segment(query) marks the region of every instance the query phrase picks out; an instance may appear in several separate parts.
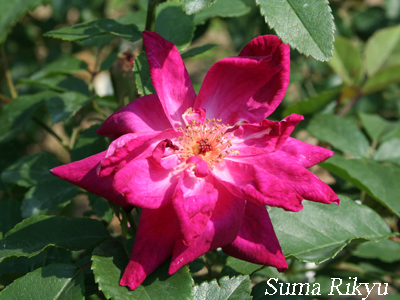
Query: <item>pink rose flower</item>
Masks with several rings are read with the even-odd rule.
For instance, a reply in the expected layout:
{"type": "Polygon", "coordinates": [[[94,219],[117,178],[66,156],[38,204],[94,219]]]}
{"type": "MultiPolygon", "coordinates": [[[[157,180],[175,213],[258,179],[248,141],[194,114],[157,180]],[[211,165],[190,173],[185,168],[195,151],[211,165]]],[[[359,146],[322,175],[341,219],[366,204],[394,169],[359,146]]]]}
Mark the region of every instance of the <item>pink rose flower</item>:
{"type": "Polygon", "coordinates": [[[294,113],[279,122],[265,120],[282,101],[288,85],[290,68],[290,48],[274,36],[260,36],[248,43],[238,56],[222,59],[210,68],[197,97],[177,47],[154,32],[144,32],[143,37],[153,85],[158,93],[138,98],[108,118],[97,132],[114,140],[108,150],[82,160],[52,169],[53,174],[122,206],[134,206],[142,208],[137,234],[129,263],[119,284],[133,289],[137,288],[148,275],[172,255],[169,273],[172,274],[185,265],[211,250],[221,247],[226,254],[249,262],[276,267],[281,272],[288,267],[266,209],[266,205],[293,211],[301,211],[303,199],[324,203],[339,202],[337,195],[307,168],[329,158],[333,153],[326,149],[308,144],[289,137],[295,126],[303,117],[294,113]]]}

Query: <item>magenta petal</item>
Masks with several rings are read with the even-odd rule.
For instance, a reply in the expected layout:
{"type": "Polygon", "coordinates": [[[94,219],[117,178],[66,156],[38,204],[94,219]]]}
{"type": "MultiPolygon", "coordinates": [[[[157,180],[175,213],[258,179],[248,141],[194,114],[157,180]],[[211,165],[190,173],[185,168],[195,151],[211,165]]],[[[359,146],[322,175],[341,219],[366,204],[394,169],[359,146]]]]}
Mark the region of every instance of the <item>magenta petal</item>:
{"type": "Polygon", "coordinates": [[[253,263],[276,267],[281,273],[288,268],[288,267],[277,238],[272,224],[265,206],[253,204],[252,202],[247,202],[243,223],[238,235],[234,242],[222,248],[225,253],[231,256],[253,263]]]}
{"type": "Polygon", "coordinates": [[[159,97],[164,110],[172,125],[177,128],[183,125],[183,121],[182,116],[188,108],[193,106],[196,96],[188,74],[178,50],[174,44],[164,39],[158,34],[154,32],[143,31],[143,39],[149,64],[151,77],[153,85],[159,97]]]}
{"type": "Polygon", "coordinates": [[[172,255],[173,249],[177,239],[179,238],[179,228],[172,205],[167,205],[156,210],[142,209],[138,229],[129,262],[120,281],[120,285],[127,286],[132,290],[138,287],[144,280],[148,276],[159,266],[172,255]]]}
{"type": "Polygon", "coordinates": [[[201,157],[197,156],[193,156],[186,160],[187,165],[188,164],[195,164],[195,176],[200,178],[205,177],[209,174],[208,166],[207,164],[201,157]]]}
{"type": "Polygon", "coordinates": [[[188,263],[211,250],[224,246],[233,242],[237,235],[241,227],[244,214],[244,210],[246,201],[233,196],[224,186],[217,182],[215,182],[215,188],[219,191],[218,200],[213,213],[205,228],[204,233],[196,238],[193,243],[189,246],[184,245],[182,242],[177,242],[173,252],[173,256],[168,274],[172,274],[188,263]]]}
{"type": "Polygon", "coordinates": [[[98,134],[106,136],[112,139],[115,139],[122,135],[129,133],[152,131],[162,131],[171,128],[171,124],[166,116],[163,108],[157,95],[153,94],[136,99],[110,116],[97,131],[98,134]]]}
{"type": "Polygon", "coordinates": [[[213,187],[213,178],[208,178],[209,183],[205,180],[199,180],[195,177],[191,176],[187,171],[183,171],[172,202],[179,221],[181,232],[183,235],[183,242],[186,246],[192,244],[195,238],[203,233],[208,222],[212,214],[218,198],[218,190],[213,187]]]}
{"type": "Polygon", "coordinates": [[[102,152],[79,161],[73,162],[69,164],[60,166],[52,169],[51,173],[56,176],[72,183],[90,192],[105,198],[121,206],[127,206],[128,204],[120,193],[114,189],[112,184],[113,182],[114,176],[99,177],[97,174],[97,170],[100,162],[106,155],[106,151],[102,152]]]}
{"type": "Polygon", "coordinates": [[[262,36],[250,42],[243,50],[240,56],[223,59],[214,64],[207,73],[194,106],[196,108],[201,108],[205,109],[207,113],[207,117],[221,119],[223,123],[234,124],[240,123],[244,121],[251,123],[259,123],[268,115],[273,111],[282,99],[286,91],[289,80],[290,53],[290,49],[288,45],[284,45],[276,36],[262,36]],[[261,47],[259,51],[256,48],[261,47]]]}

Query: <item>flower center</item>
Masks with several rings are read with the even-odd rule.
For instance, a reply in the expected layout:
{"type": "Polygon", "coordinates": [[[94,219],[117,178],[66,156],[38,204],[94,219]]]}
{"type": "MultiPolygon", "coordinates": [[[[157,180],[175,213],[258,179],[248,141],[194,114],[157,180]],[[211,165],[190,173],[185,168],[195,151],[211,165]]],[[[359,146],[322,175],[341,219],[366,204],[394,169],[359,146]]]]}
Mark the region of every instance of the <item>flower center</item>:
{"type": "Polygon", "coordinates": [[[200,156],[206,162],[212,170],[215,164],[220,163],[227,155],[238,155],[239,151],[231,149],[232,143],[229,137],[234,134],[225,132],[231,127],[229,125],[221,124],[221,120],[207,119],[204,124],[196,120],[191,120],[184,129],[180,128],[177,129],[183,133],[183,135],[179,137],[179,153],[181,158],[185,160],[192,156],[200,156]]]}

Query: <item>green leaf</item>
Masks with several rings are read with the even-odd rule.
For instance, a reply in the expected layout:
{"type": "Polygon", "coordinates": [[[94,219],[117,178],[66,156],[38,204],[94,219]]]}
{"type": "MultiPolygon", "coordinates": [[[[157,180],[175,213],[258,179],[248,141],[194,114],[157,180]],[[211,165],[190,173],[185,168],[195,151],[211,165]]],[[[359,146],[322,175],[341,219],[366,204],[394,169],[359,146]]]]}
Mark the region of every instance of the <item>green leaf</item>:
{"type": "Polygon", "coordinates": [[[187,15],[191,15],[195,13],[199,12],[207,8],[216,2],[218,0],[180,0],[184,3],[182,3],[183,9],[186,13],[187,15]]]}
{"type": "Polygon", "coordinates": [[[191,42],[194,36],[195,25],[193,21],[193,16],[187,16],[182,10],[181,4],[176,2],[164,2],[157,6],[157,10],[155,24],[155,32],[159,33],[162,37],[175,44],[180,51],[185,49],[191,42]]]}
{"type": "Polygon", "coordinates": [[[371,76],[378,72],[382,67],[389,66],[395,63],[400,63],[400,26],[396,26],[383,29],[375,32],[373,36],[369,39],[366,45],[365,52],[365,62],[367,70],[368,75],[371,76]]]}
{"type": "Polygon", "coordinates": [[[53,264],[36,270],[16,280],[4,289],[0,294],[0,300],[13,300],[30,299],[34,300],[47,299],[84,299],[85,292],[83,271],[76,267],[71,265],[61,264],[53,264]]]}
{"type": "Polygon", "coordinates": [[[400,216],[400,203],[398,200],[398,196],[400,193],[400,171],[396,168],[390,166],[378,164],[374,162],[368,162],[357,159],[346,159],[337,155],[335,155],[325,162],[321,163],[320,165],[329,171],[348,181],[365,192],[391,211],[398,216],[400,216]]]}
{"type": "Polygon", "coordinates": [[[79,93],[73,92],[66,92],[68,93],[59,94],[47,99],[46,106],[51,116],[52,122],[54,124],[59,122],[64,121],[73,116],[84,106],[93,100],[87,96],[79,93]]]}
{"type": "Polygon", "coordinates": [[[103,198],[91,193],[89,193],[89,197],[90,205],[92,208],[93,213],[108,223],[110,222],[114,215],[112,210],[108,204],[106,199],[103,198]]]}
{"type": "Polygon", "coordinates": [[[329,205],[307,201],[303,201],[304,209],[298,212],[291,212],[278,208],[269,208],[271,220],[285,256],[289,257],[293,256],[302,261],[320,263],[335,256],[344,246],[354,239],[364,239],[378,241],[385,239],[393,235],[390,229],[384,220],[374,211],[366,206],[358,204],[346,196],[340,196],[341,204],[338,206],[334,204],[329,205]]]}
{"type": "Polygon", "coordinates": [[[400,64],[392,65],[376,73],[366,81],[362,88],[362,92],[365,94],[368,94],[380,91],[393,84],[400,82],[400,64]]]}
{"type": "Polygon", "coordinates": [[[369,136],[373,141],[379,141],[380,138],[382,134],[386,132],[389,127],[391,126],[389,122],[388,122],[377,114],[373,114],[359,113],[359,116],[362,124],[365,130],[369,136]]]}
{"type": "Polygon", "coordinates": [[[70,41],[81,41],[101,35],[105,35],[118,36],[132,42],[141,39],[141,34],[136,25],[132,24],[124,25],[114,20],[110,19],[100,19],[92,21],[85,22],[71,26],[72,27],[66,27],[56,30],[50,31],[44,34],[44,36],[70,41]]]}
{"type": "Polygon", "coordinates": [[[245,261],[232,257],[228,256],[230,257],[227,258],[226,265],[230,267],[236,271],[240,273],[245,275],[249,275],[255,271],[264,266],[260,265],[259,265],[245,261]]]}
{"type": "Polygon", "coordinates": [[[261,14],[265,16],[265,20],[271,28],[274,28],[277,34],[283,41],[307,56],[310,55],[316,59],[322,61],[326,61],[330,59],[332,55],[334,36],[334,28],[333,18],[329,4],[326,0],[321,1],[303,0],[256,0],[256,3],[260,6],[261,14]]]}
{"type": "Polygon", "coordinates": [[[344,87],[340,86],[321,93],[310,98],[305,99],[290,106],[285,109],[283,113],[283,118],[293,113],[303,115],[307,115],[312,114],[321,109],[327,104],[334,99],[338,97],[344,87]]]}
{"type": "Polygon", "coordinates": [[[75,161],[83,159],[101,152],[108,149],[108,143],[106,138],[97,134],[96,131],[101,125],[94,125],[89,128],[83,131],[79,136],[77,140],[71,153],[71,161],[75,161]]]}
{"type": "Polygon", "coordinates": [[[384,240],[377,243],[372,241],[364,243],[358,246],[357,250],[353,252],[353,255],[360,257],[372,259],[378,259],[384,262],[388,263],[392,263],[400,260],[400,244],[390,240],[384,240]]]}
{"type": "Polygon", "coordinates": [[[191,297],[193,281],[186,266],[181,269],[171,276],[168,275],[169,262],[168,261],[161,266],[149,276],[146,279],[143,284],[133,291],[129,291],[127,287],[120,286],[119,281],[129,260],[129,255],[125,250],[122,244],[117,241],[107,241],[96,248],[93,252],[92,261],[92,269],[95,275],[95,280],[99,285],[99,289],[103,292],[106,297],[114,300],[123,299],[137,299],[143,300],[160,299],[161,294],[163,300],[174,300],[187,299],[191,297]]]}
{"type": "Polygon", "coordinates": [[[19,201],[8,199],[2,199],[4,200],[0,200],[0,232],[4,233],[4,234],[14,227],[14,226],[22,220],[19,201]]]}
{"type": "Polygon", "coordinates": [[[205,52],[217,46],[217,44],[208,44],[194,48],[191,49],[181,54],[181,57],[184,58],[192,57],[205,52]]]}
{"type": "Polygon", "coordinates": [[[196,285],[193,289],[194,291],[194,295],[193,300],[235,300],[242,300],[253,299],[250,295],[251,291],[250,287],[251,283],[249,276],[238,276],[230,278],[226,277],[222,277],[219,281],[213,280],[210,282],[204,282],[199,286],[196,285]]]}
{"type": "Polygon", "coordinates": [[[48,247],[53,246],[61,247],[70,250],[80,250],[92,247],[111,237],[107,230],[102,223],[96,220],[87,218],[77,218],[69,219],[62,217],[36,216],[24,220],[7,233],[5,237],[0,242],[0,263],[6,258],[23,256],[28,257],[35,256],[48,247]]]}
{"type": "Polygon", "coordinates": [[[251,9],[247,6],[240,0],[218,0],[217,2],[203,11],[198,13],[194,15],[194,24],[199,25],[203,24],[209,19],[215,17],[221,17],[225,18],[236,17],[244,15],[250,12],[251,9]]]}
{"type": "Polygon", "coordinates": [[[36,85],[46,87],[58,92],[63,92],[74,91],[82,94],[89,95],[88,85],[81,79],[73,76],[63,75],[51,75],[53,76],[37,79],[33,79],[25,78],[18,81],[19,84],[36,85]]]}
{"type": "Polygon", "coordinates": [[[20,19],[29,11],[42,4],[50,2],[47,0],[14,0],[12,1],[1,1],[0,5],[0,9],[1,13],[0,16],[0,45],[4,42],[6,38],[8,33],[11,29],[17,22],[20,19]]]}
{"type": "Polygon", "coordinates": [[[151,81],[149,66],[145,52],[141,52],[136,58],[134,62],[134,67],[133,69],[138,92],[141,95],[147,95],[151,94],[156,93],[151,81]]]}
{"type": "Polygon", "coordinates": [[[340,76],[344,83],[349,84],[347,85],[359,84],[363,77],[363,73],[361,55],[359,51],[353,44],[349,39],[343,37],[337,36],[334,45],[333,55],[329,63],[332,69],[340,76]]]}
{"type": "Polygon", "coordinates": [[[400,166],[400,138],[393,138],[393,139],[383,142],[378,149],[372,158],[376,161],[386,162],[390,162],[399,166],[400,166]]]}
{"type": "Polygon", "coordinates": [[[361,131],[357,127],[353,121],[349,119],[335,115],[325,114],[319,114],[314,116],[307,127],[307,130],[315,137],[321,141],[328,142],[334,147],[346,153],[352,154],[357,157],[368,157],[369,144],[367,139],[361,131]]]}
{"type": "Polygon", "coordinates": [[[83,70],[87,70],[88,68],[87,64],[83,61],[73,56],[71,56],[53,62],[47,65],[46,65],[37,72],[33,74],[30,78],[32,80],[36,80],[51,76],[58,74],[72,74],[77,73],[83,70]]]}

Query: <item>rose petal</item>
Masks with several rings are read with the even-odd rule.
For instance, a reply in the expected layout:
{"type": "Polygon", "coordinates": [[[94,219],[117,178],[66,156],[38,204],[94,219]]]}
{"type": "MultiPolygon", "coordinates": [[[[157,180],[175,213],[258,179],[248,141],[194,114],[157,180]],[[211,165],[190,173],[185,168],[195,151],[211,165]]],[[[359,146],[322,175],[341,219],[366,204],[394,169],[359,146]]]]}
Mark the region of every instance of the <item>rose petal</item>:
{"type": "Polygon", "coordinates": [[[186,160],[187,165],[188,164],[195,164],[195,176],[200,177],[202,178],[207,176],[209,173],[208,166],[207,164],[201,157],[197,156],[193,156],[186,160]]]}
{"type": "Polygon", "coordinates": [[[150,73],[153,85],[159,97],[164,110],[172,125],[176,128],[184,125],[182,116],[188,108],[193,106],[196,96],[188,74],[178,50],[174,44],[164,39],[158,34],[154,32],[144,31],[143,38],[150,69],[150,73]]]}
{"type": "Polygon", "coordinates": [[[245,121],[251,123],[259,123],[268,115],[273,111],[282,99],[286,90],[289,81],[290,49],[288,45],[284,45],[276,36],[261,36],[250,42],[243,50],[240,56],[223,59],[214,64],[207,73],[194,106],[196,108],[202,108],[206,110],[208,118],[213,118],[222,119],[222,122],[230,124],[237,124],[245,121]],[[260,47],[260,52],[255,48],[260,47]]]}
{"type": "Polygon", "coordinates": [[[281,273],[288,268],[286,261],[280,246],[265,206],[261,205],[257,205],[247,201],[243,223],[238,235],[234,242],[221,248],[228,255],[253,263],[276,267],[281,273]]]}
{"type": "Polygon", "coordinates": [[[112,139],[115,139],[122,135],[129,133],[157,131],[163,131],[171,128],[171,124],[166,116],[163,108],[157,95],[153,94],[136,99],[110,116],[97,131],[98,134],[106,136],[112,139]]]}

